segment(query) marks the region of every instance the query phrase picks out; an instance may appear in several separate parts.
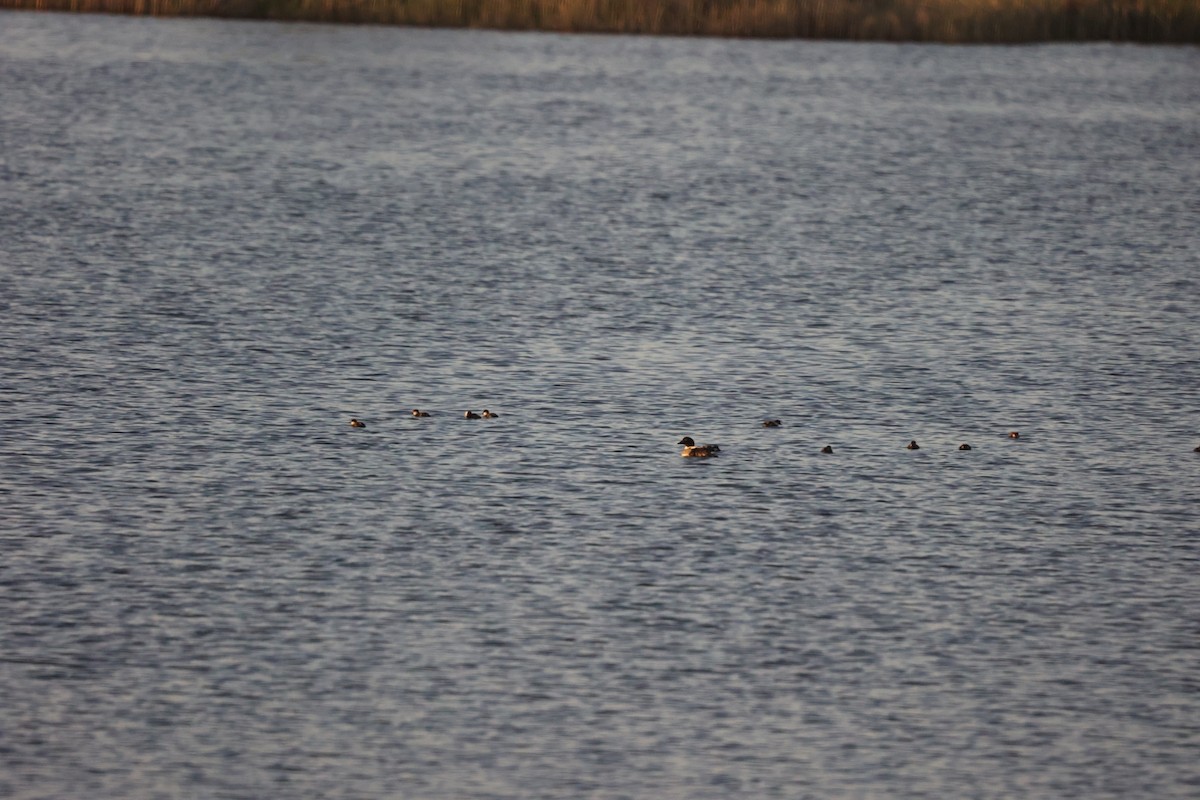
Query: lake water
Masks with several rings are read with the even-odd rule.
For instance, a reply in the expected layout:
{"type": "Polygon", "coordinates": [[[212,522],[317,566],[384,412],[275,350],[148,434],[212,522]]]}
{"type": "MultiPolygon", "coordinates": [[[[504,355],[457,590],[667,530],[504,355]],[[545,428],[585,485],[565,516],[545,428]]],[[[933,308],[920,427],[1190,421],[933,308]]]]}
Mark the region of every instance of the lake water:
{"type": "Polygon", "coordinates": [[[0,795],[9,798],[513,798],[1195,798],[1200,791],[1200,156],[1200,48],[1104,46],[962,47],[601,37],[3,13],[0,25],[0,795]],[[682,435],[723,446],[718,459],[680,459],[682,435]],[[487,406],[499,419],[463,420],[487,406]]]}

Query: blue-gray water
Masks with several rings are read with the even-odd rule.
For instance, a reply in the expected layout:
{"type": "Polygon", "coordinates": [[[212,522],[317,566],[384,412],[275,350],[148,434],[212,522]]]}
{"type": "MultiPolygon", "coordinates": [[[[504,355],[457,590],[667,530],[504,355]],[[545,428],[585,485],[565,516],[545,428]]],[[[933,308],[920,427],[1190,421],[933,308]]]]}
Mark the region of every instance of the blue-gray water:
{"type": "Polygon", "coordinates": [[[1200,307],[1200,49],[1098,46],[955,47],[561,36],[0,13],[0,795],[9,798],[432,798],[1195,798],[1200,788],[1200,307]],[[680,459],[683,434],[723,445],[717,460],[680,459]],[[486,407],[500,418],[467,422],[462,411],[486,407]]]}

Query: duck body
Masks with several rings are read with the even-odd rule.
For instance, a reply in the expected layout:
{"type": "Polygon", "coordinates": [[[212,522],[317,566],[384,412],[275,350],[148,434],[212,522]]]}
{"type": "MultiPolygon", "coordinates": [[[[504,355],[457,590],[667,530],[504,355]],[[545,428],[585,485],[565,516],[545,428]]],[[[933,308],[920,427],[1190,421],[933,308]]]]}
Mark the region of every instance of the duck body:
{"type": "Polygon", "coordinates": [[[412,409],[412,417],[430,417],[430,412],[422,411],[418,409],[412,409]]]}
{"type": "Polygon", "coordinates": [[[762,422],[762,427],[767,428],[774,428],[782,426],[781,420],[776,419],[774,420],[766,420],[762,422]]]}
{"type": "Polygon", "coordinates": [[[468,410],[463,415],[465,419],[481,419],[480,415],[477,414],[472,411],[468,410]]]}
{"type": "Polygon", "coordinates": [[[1008,438],[1012,439],[1016,439],[1020,438],[1020,433],[1016,431],[1012,431],[1008,433],[1008,438]]]}
{"type": "Polygon", "coordinates": [[[351,427],[358,428],[364,428],[367,426],[363,422],[355,418],[352,418],[349,423],[351,427]]]}
{"type": "Polygon", "coordinates": [[[825,446],[819,451],[823,454],[833,454],[833,449],[830,444],[825,446]]]}
{"type": "Polygon", "coordinates": [[[712,457],[716,457],[720,450],[719,446],[714,444],[696,445],[693,439],[689,436],[686,436],[677,443],[684,446],[680,456],[684,457],[694,457],[699,458],[712,457]]]}
{"type": "Polygon", "coordinates": [[[498,414],[491,412],[487,409],[482,410],[482,418],[489,419],[494,418],[498,418],[498,414]]]}
{"type": "Polygon", "coordinates": [[[960,445],[958,449],[961,451],[967,451],[972,450],[972,447],[968,444],[964,443],[960,445]]]}
{"type": "Polygon", "coordinates": [[[911,450],[916,450],[921,449],[915,440],[911,440],[909,444],[905,448],[911,450]]]}

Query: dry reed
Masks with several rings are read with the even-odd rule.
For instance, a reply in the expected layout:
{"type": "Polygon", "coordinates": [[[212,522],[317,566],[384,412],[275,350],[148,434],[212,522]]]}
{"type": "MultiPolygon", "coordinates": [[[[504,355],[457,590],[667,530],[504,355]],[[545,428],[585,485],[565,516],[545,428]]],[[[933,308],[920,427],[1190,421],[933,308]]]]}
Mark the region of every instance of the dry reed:
{"type": "Polygon", "coordinates": [[[0,8],[170,16],[204,16],[450,27],[679,35],[943,42],[950,43],[1012,43],[1046,41],[1123,41],[1200,44],[1200,0],[0,0],[0,8]]]}

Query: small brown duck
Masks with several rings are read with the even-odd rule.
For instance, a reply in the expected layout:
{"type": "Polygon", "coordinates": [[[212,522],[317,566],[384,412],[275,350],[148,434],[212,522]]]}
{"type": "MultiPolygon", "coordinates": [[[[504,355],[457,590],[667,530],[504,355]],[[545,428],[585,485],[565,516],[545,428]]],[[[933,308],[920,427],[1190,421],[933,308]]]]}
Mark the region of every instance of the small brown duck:
{"type": "Polygon", "coordinates": [[[683,446],[682,457],[715,457],[720,450],[719,446],[714,444],[696,445],[694,440],[689,436],[685,436],[677,443],[683,446]]]}
{"type": "Polygon", "coordinates": [[[833,454],[833,449],[830,444],[825,446],[819,451],[823,454],[833,454]]]}
{"type": "Polygon", "coordinates": [[[762,427],[767,428],[774,428],[781,427],[781,420],[776,419],[772,420],[766,420],[762,422],[762,427]]]}
{"type": "Polygon", "coordinates": [[[916,441],[917,440],[911,440],[909,444],[905,448],[911,450],[916,450],[921,449],[916,441]]]}
{"type": "Polygon", "coordinates": [[[412,417],[430,417],[430,412],[422,411],[418,409],[412,409],[412,417]]]}
{"type": "Polygon", "coordinates": [[[1020,438],[1020,433],[1016,431],[1012,431],[1008,433],[1008,438],[1012,439],[1016,439],[1020,438]]]}
{"type": "Polygon", "coordinates": [[[363,422],[355,418],[352,418],[349,423],[351,427],[358,428],[364,428],[367,426],[363,422]]]}
{"type": "Polygon", "coordinates": [[[477,414],[469,410],[464,413],[464,419],[481,419],[480,415],[477,414]]]}
{"type": "Polygon", "coordinates": [[[963,443],[957,448],[961,451],[968,451],[973,449],[968,443],[963,443]]]}
{"type": "Polygon", "coordinates": [[[498,414],[491,412],[487,409],[483,409],[481,417],[487,419],[498,418],[498,414]]]}

